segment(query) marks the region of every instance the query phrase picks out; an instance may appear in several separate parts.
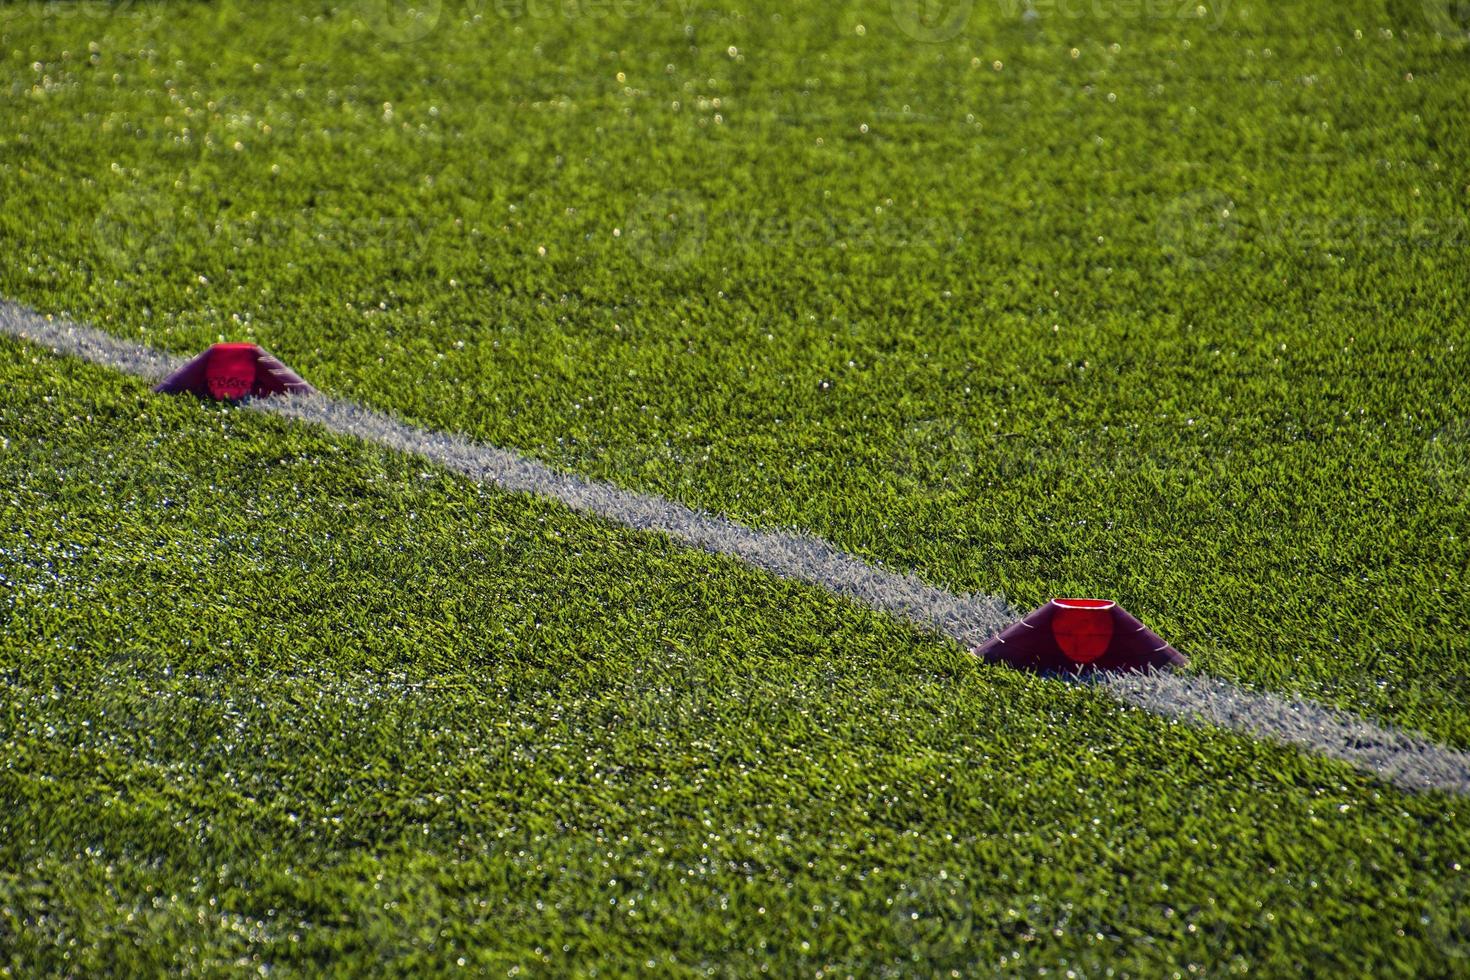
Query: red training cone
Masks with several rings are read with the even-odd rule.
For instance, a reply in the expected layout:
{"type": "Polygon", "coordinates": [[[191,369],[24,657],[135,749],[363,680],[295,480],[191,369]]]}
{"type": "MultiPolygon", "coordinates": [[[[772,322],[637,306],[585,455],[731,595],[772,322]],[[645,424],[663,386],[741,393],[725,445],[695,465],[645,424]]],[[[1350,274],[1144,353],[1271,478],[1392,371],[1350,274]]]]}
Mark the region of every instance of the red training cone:
{"type": "Polygon", "coordinates": [[[247,343],[216,343],[155,386],[154,391],[162,393],[190,392],[200,396],[230,401],[251,397],[314,392],[313,388],[276,358],[255,344],[247,343]]]}
{"type": "Polygon", "coordinates": [[[1078,672],[1085,670],[1121,672],[1184,666],[1188,659],[1111,600],[1076,598],[1059,598],[1047,603],[978,648],[976,654],[987,659],[1038,672],[1078,672]]]}

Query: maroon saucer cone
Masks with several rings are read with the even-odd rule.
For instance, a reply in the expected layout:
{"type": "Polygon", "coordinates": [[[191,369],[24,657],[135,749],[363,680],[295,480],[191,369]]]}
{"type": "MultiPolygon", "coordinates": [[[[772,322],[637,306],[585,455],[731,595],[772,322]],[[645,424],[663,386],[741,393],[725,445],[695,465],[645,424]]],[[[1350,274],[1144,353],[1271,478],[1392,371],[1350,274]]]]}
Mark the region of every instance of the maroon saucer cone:
{"type": "Polygon", "coordinates": [[[280,394],[311,393],[314,389],[276,358],[255,344],[245,343],[216,343],[155,386],[154,391],[164,393],[189,393],[221,400],[237,400],[247,397],[263,397],[280,394]]]}
{"type": "Polygon", "coordinates": [[[1055,598],[976,649],[977,656],[1038,672],[1077,672],[1088,670],[1111,672],[1145,671],[1186,665],[1186,658],[1110,599],[1055,598]]]}

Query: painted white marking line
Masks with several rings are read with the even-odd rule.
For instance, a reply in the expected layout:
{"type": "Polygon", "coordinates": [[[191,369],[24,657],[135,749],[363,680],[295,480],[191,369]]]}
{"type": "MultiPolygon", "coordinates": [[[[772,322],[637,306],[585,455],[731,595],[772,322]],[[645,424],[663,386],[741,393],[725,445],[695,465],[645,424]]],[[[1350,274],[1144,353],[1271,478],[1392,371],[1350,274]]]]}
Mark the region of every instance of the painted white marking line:
{"type": "MultiPolygon", "coordinates": [[[[424,458],[482,482],[558,500],[570,508],[638,530],[655,531],[711,553],[732,556],[773,574],[813,584],[941,634],[971,649],[1022,615],[1000,596],[954,594],[911,575],[880,568],[810,534],[760,530],[668,500],[554,470],[533,459],[457,436],[414,427],[372,409],[320,395],[300,395],[249,401],[253,409],[324,426],[333,431],[424,458]]],[[[1198,724],[1208,724],[1304,749],[1347,763],[1401,788],[1470,795],[1470,754],[1309,702],[1247,691],[1225,681],[1204,676],[1155,673],[1092,678],[1087,683],[1129,705],[1198,724]]],[[[75,356],[142,378],[157,381],[184,361],[95,329],[48,317],[17,304],[0,300],[0,331],[59,353],[75,356]]]]}

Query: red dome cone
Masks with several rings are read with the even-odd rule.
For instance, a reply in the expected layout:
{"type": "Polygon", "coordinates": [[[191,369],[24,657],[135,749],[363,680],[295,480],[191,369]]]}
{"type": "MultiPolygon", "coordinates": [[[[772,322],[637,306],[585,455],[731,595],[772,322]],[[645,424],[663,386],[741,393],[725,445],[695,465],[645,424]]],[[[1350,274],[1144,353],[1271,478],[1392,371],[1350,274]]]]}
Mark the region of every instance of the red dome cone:
{"type": "Polygon", "coordinates": [[[1085,670],[1124,672],[1184,666],[1188,659],[1111,600],[1060,598],[1045,604],[974,651],[983,658],[1038,672],[1079,672],[1085,670]]]}
{"type": "Polygon", "coordinates": [[[313,393],[314,389],[276,358],[255,344],[245,343],[217,343],[191,360],[155,386],[154,391],[164,393],[190,392],[199,396],[231,401],[249,397],[263,397],[280,394],[313,393]]]}

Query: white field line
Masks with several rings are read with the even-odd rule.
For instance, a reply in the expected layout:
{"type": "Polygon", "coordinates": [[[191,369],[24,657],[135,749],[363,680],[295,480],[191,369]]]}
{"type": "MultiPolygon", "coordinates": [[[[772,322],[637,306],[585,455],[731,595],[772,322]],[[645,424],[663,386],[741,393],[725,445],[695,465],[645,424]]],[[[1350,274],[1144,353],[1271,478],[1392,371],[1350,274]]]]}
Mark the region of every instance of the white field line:
{"type": "MultiPolygon", "coordinates": [[[[556,471],[535,460],[458,436],[418,428],[366,407],[320,395],[266,398],[245,403],[254,409],[321,425],[333,431],[427,459],[481,482],[557,500],[572,509],[639,530],[659,532],[707,552],[734,557],[776,575],[815,584],[973,648],[1022,615],[1000,596],[952,593],[907,574],[886,569],[846,553],[821,538],[802,533],[759,530],[655,496],[556,471]]],[[[1228,682],[1206,676],[1152,673],[1095,677],[1087,683],[1129,705],[1193,723],[1219,726],[1254,737],[1302,748],[1341,761],[1402,788],[1470,795],[1470,754],[1315,703],[1248,691],[1228,682]]],[[[76,356],[144,379],[157,380],[184,361],[95,329],[48,317],[20,305],[0,300],[0,331],[61,354],[76,356]]]]}

